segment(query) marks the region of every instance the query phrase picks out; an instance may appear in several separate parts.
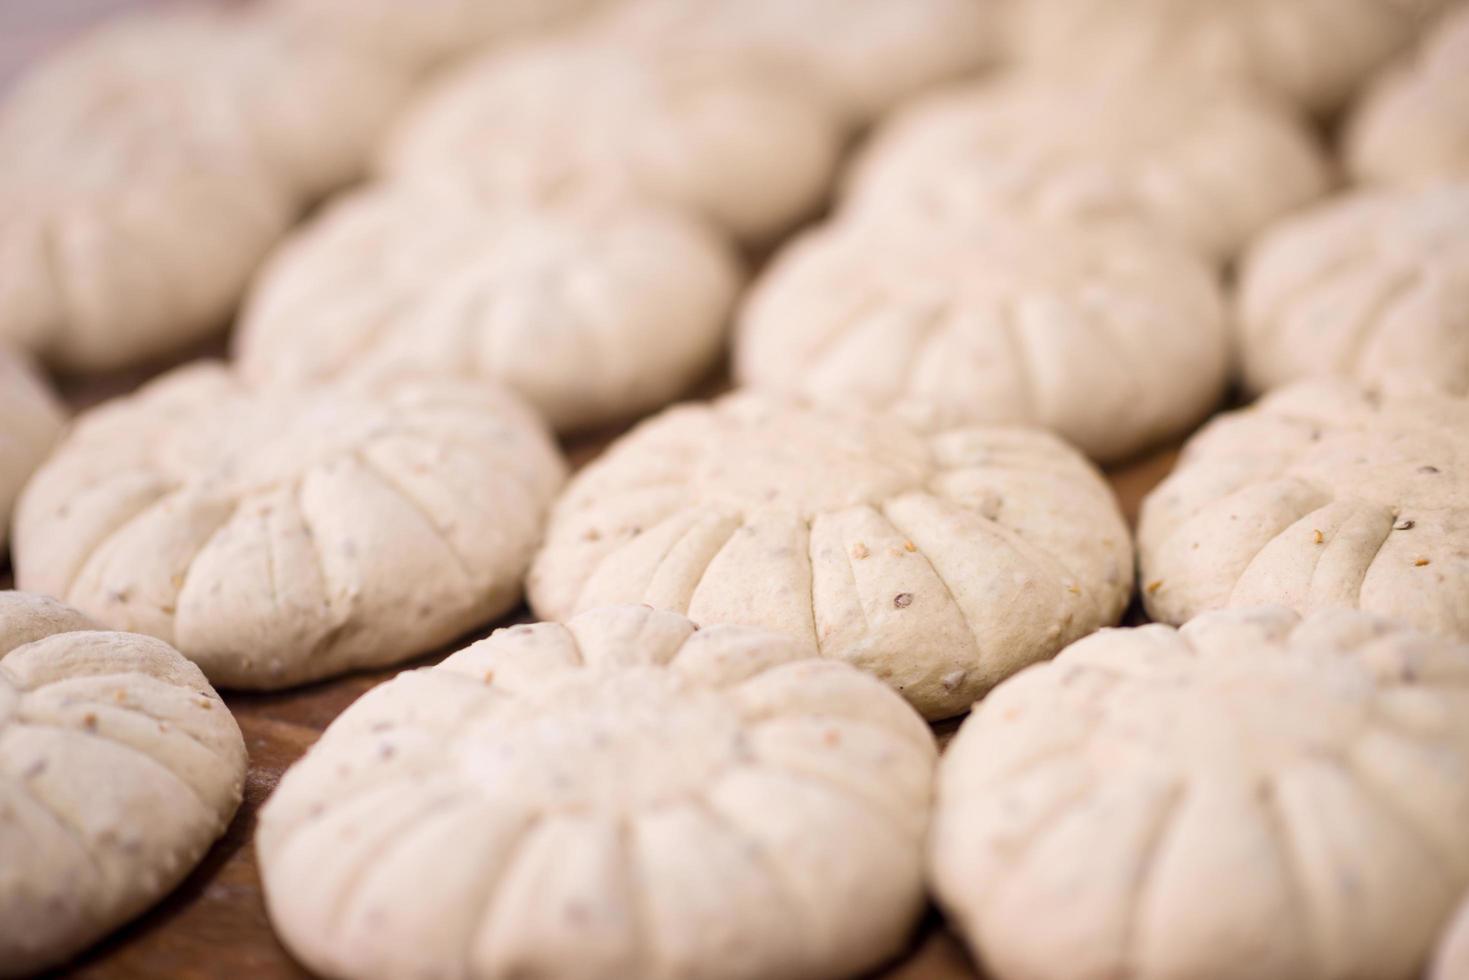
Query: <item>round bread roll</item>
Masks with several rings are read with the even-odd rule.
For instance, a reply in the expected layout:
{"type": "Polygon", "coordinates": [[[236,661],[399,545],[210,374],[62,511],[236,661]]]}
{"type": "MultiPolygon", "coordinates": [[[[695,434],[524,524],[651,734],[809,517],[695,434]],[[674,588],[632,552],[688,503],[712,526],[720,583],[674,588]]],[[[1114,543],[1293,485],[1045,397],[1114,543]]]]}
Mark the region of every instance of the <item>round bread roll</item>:
{"type": "Polygon", "coordinates": [[[982,222],[961,226],[930,226],[863,220],[830,225],[809,233],[777,256],[752,292],[740,316],[735,351],[735,375],[745,383],[829,403],[878,408],[924,406],[945,424],[1020,423],[1050,427],[1097,460],[1121,459],[1190,428],[1220,402],[1229,371],[1229,335],[1220,288],[1207,264],[1158,235],[1062,225],[994,214],[982,222]]]}
{"type": "Polygon", "coordinates": [[[1410,44],[1425,21],[1449,0],[1018,0],[1013,6],[1012,54],[1022,65],[1041,73],[1087,78],[1126,77],[1165,87],[1181,81],[1201,80],[1225,87],[1250,86],[1320,115],[1337,110],[1373,72],[1410,44]]]}
{"type": "Polygon", "coordinates": [[[45,458],[60,434],[64,418],[60,405],[47,387],[24,360],[0,345],[0,551],[5,546],[12,510],[25,482],[45,458]]]}
{"type": "Polygon", "coordinates": [[[1017,210],[1085,225],[1128,226],[1150,224],[1205,256],[1222,261],[1232,258],[1256,233],[1283,214],[1324,193],[1330,172],[1314,137],[1302,123],[1270,103],[1240,92],[1185,85],[1132,84],[1073,86],[1028,78],[954,88],[925,98],[900,111],[879,130],[854,167],[846,189],[849,206],[860,211],[899,209],[935,223],[984,221],[995,209],[1017,210]]]}
{"type": "Polygon", "coordinates": [[[1131,539],[1109,488],[1082,457],[1047,433],[1031,429],[921,426],[890,415],[820,409],[746,392],[710,404],[679,406],[641,425],[578,475],[559,502],[527,584],[533,608],[545,619],[561,619],[601,605],[636,601],[683,613],[701,623],[746,623],[776,630],[796,640],[805,654],[847,660],[892,684],[927,718],[954,716],[1014,670],[1052,655],[1070,641],[1118,620],[1129,599],[1132,575],[1131,539]]]}
{"type": "Polygon", "coordinates": [[[1176,471],[1144,501],[1139,532],[1139,554],[1146,607],[1155,620],[1177,624],[1213,608],[1277,603],[1303,611],[1335,607],[1356,608],[1397,618],[1431,632],[1469,640],[1469,400],[1425,391],[1396,389],[1383,393],[1342,381],[1305,381],[1280,390],[1250,408],[1218,418],[1187,444],[1176,471]]]}
{"type": "Polygon", "coordinates": [[[353,177],[363,167],[368,146],[403,90],[394,73],[359,62],[323,44],[310,44],[242,14],[166,11],[117,21],[69,46],[22,81],[0,109],[0,338],[27,347],[57,367],[72,371],[102,371],[146,361],[187,346],[224,326],[255,268],[303,202],[353,177]]]}
{"type": "Polygon", "coordinates": [[[664,47],[715,49],[780,58],[806,70],[855,123],[874,118],[927,87],[987,66],[998,53],[1002,19],[997,0],[742,0],[631,0],[612,7],[608,27],[613,37],[664,47]]]}
{"type": "Polygon", "coordinates": [[[1209,977],[1213,980],[1379,980],[1417,976],[1440,926],[1469,880],[1469,836],[1462,831],[1469,808],[1469,647],[1434,640],[1387,621],[1348,611],[1321,612],[1303,620],[1277,607],[1212,614],[1177,631],[1160,625],[1102,632],[1006,683],[979,705],[949,747],[941,766],[928,866],[938,898],[995,980],[1209,977]]]}
{"type": "Polygon", "coordinates": [[[1455,14],[1446,17],[1428,38],[1416,59],[1382,76],[1371,87],[1353,115],[1347,131],[1345,152],[1349,169],[1358,180],[1409,183],[1447,179],[1469,181],[1469,7],[1460,7],[1455,14]]]}
{"type": "Polygon", "coordinates": [[[1245,383],[1253,391],[1263,391],[1308,376],[1348,375],[1372,384],[1398,375],[1460,395],[1469,394],[1469,186],[1468,182],[1414,190],[1364,191],[1340,198],[1277,225],[1252,247],[1241,277],[1238,322],[1245,383]]]}
{"type": "Polygon", "coordinates": [[[435,667],[401,674],[349,707],[284,779],[261,813],[256,842],[271,920],[287,945],[316,973],[335,978],[451,976],[490,980],[520,977],[833,978],[864,973],[901,949],[923,907],[922,852],[936,751],[931,731],[892,691],[844,664],[805,659],[799,644],[748,626],[699,627],[681,616],[635,607],[612,607],[570,621],[506,628],[435,667]]]}
{"type": "Polygon", "coordinates": [[[688,208],[745,240],[767,240],[816,207],[826,192],[839,151],[842,131],[833,108],[797,79],[762,60],[680,49],[657,51],[566,37],[496,51],[451,75],[407,114],[387,140],[379,169],[398,178],[434,178],[447,174],[470,183],[487,196],[543,201],[602,186],[688,208]]]}
{"type": "Polygon", "coordinates": [[[392,61],[416,71],[425,71],[497,43],[532,32],[561,26],[602,5],[607,0],[265,0],[272,16],[338,42],[347,42],[376,58],[392,61]]]}
{"type": "Polygon", "coordinates": [[[513,607],[564,465],[537,418],[507,390],[446,380],[406,381],[378,388],[319,387],[303,392],[250,390],[217,364],[179,369],[133,395],[85,413],[22,495],[15,523],[14,562],[19,586],[58,596],[112,627],[154,635],[177,646],[222,687],[279,688],[359,668],[384,666],[436,648],[513,607]]]}
{"type": "Polygon", "coordinates": [[[452,193],[384,189],[348,198],[284,246],[262,273],[235,343],[244,375],[259,381],[310,382],[347,375],[395,375],[408,371],[502,381],[519,391],[559,430],[605,424],[665,405],[705,374],[718,357],[741,277],[737,259],[723,240],[683,213],[627,199],[556,209],[518,205],[480,208],[452,193]]]}
{"type": "Polygon", "coordinates": [[[1463,980],[1469,976],[1469,896],[1466,896],[1441,939],[1427,980],[1463,980]]]}
{"type": "Polygon", "coordinates": [[[60,963],[147,909],[184,879],[228,825],[241,800],[247,753],[238,726],[199,670],[168,645],[150,637],[102,631],[84,616],[48,598],[0,591],[0,977],[28,975],[60,963]]]}

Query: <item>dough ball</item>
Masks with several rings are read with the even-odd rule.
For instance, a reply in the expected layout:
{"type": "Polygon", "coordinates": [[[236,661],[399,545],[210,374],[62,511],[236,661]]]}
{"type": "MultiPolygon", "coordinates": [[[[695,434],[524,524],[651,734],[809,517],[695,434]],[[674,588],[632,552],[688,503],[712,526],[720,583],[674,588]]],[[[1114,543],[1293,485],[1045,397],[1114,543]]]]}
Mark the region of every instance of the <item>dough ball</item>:
{"type": "Polygon", "coordinates": [[[81,614],[47,598],[0,591],[0,885],[0,976],[23,976],[60,963],[152,906],[186,877],[228,825],[241,800],[247,753],[239,728],[200,670],[159,639],[103,631],[81,614]]]}
{"type": "Polygon", "coordinates": [[[519,391],[559,429],[577,429],[611,422],[665,405],[706,374],[719,355],[742,272],[726,242],[680,211],[625,200],[574,207],[476,206],[455,193],[387,189],[349,197],[284,245],[260,278],[235,344],[245,376],[261,381],[312,382],[344,375],[394,375],[409,371],[502,381],[519,391]]]}
{"type": "Polygon", "coordinates": [[[0,551],[4,548],[13,507],[27,479],[44,460],[60,434],[64,419],[61,407],[47,386],[22,358],[0,346],[0,551]]]}
{"type": "Polygon", "coordinates": [[[538,420],[517,398],[497,387],[438,379],[373,387],[320,387],[303,392],[250,390],[217,364],[203,364],[174,372],[139,392],[81,415],[55,454],[30,482],[18,508],[13,549],[19,586],[60,597],[107,625],[160,637],[178,647],[221,687],[279,688],[366,667],[382,667],[433,649],[510,609],[520,598],[522,576],[540,536],[544,515],[563,478],[563,463],[538,420]]]}
{"type": "Polygon", "coordinates": [[[674,49],[658,52],[576,38],[564,38],[500,49],[452,74],[407,113],[387,142],[380,169],[398,179],[453,176],[494,197],[550,201],[588,187],[607,187],[687,208],[746,240],[763,240],[775,235],[815,208],[826,193],[840,147],[841,131],[834,109],[798,79],[761,59],[733,57],[714,52],[674,49]]]}
{"type": "Polygon", "coordinates": [[[1469,807],[1469,647],[1432,639],[1388,621],[1349,611],[1322,612],[1302,620],[1286,610],[1267,608],[1213,613],[1177,630],[1158,625],[1099,633],[999,687],[967,720],[943,757],[930,846],[930,875],[939,899],[995,980],[1209,977],[1213,980],[1325,980],[1416,977],[1439,927],[1469,880],[1469,837],[1462,832],[1469,807]]]}
{"type": "Polygon", "coordinates": [[[1039,73],[1086,79],[1123,76],[1163,87],[1183,81],[1201,80],[1224,87],[1250,86],[1313,113],[1325,115],[1339,108],[1379,68],[1410,43],[1433,12],[1446,6],[1448,0],[1127,0],[1016,0],[1013,9],[1013,55],[1022,65],[1039,73]]]}
{"type": "Polygon", "coordinates": [[[1096,459],[1124,458],[1191,427],[1219,403],[1229,371],[1229,335],[1220,288],[1212,271],[1191,253],[1156,235],[1062,225],[998,214],[965,227],[865,220],[830,225],[807,234],[776,257],[745,303],[737,331],[735,371],[744,383],[831,403],[871,408],[926,409],[946,424],[1021,423],[1051,428],[1096,459]]]}
{"type": "Polygon", "coordinates": [[[1375,81],[1355,111],[1347,131],[1346,154],[1349,169],[1358,180],[1409,183],[1442,179],[1469,180],[1469,7],[1460,7],[1430,33],[1416,59],[1391,71],[1375,81]]]}
{"type": "Polygon", "coordinates": [[[308,44],[244,14],[169,11],[117,20],[61,51],[20,82],[0,109],[0,340],[19,343],[65,371],[98,371],[127,366],[172,353],[223,327],[257,265],[306,201],[355,176],[402,88],[394,73],[358,62],[325,45],[308,44]]]}
{"type": "Polygon", "coordinates": [[[347,42],[370,55],[420,71],[432,69],[486,47],[529,33],[563,26],[603,5],[608,0],[264,0],[273,17],[336,41],[347,42]]]}
{"type": "Polygon", "coordinates": [[[641,602],[686,614],[701,624],[746,623],[781,632],[796,641],[805,655],[847,660],[889,682],[928,718],[958,715],[1003,677],[1062,648],[1067,642],[1117,621],[1128,602],[1132,576],[1131,539],[1107,484],[1081,456],[1044,431],[1017,428],[923,426],[892,415],[810,407],[748,392],[707,404],[679,406],[639,426],[578,475],[558,504],[527,584],[533,608],[545,619],[562,619],[602,605],[641,602]]]}
{"type": "Polygon", "coordinates": [[[732,626],[699,627],[679,615],[615,606],[560,623],[505,628],[435,667],[405,673],[368,693],[334,722],[313,749],[284,778],[262,812],[256,841],[271,919],[287,945],[316,972],[331,977],[457,976],[477,979],[561,976],[676,978],[844,977],[863,973],[901,950],[924,905],[921,866],[936,751],[930,730],[890,689],[842,663],[804,659],[801,646],[762,630],[732,626]]]}
{"type": "Polygon", "coordinates": [[[1469,394],[1469,186],[1468,182],[1416,190],[1361,191],[1329,202],[1276,226],[1251,248],[1241,279],[1238,323],[1245,380],[1249,388],[1259,392],[1308,376],[1347,375],[1372,384],[1399,376],[1461,395],[1469,394]]]}
{"type": "Polygon", "coordinates": [[[1430,632],[1469,640],[1469,400],[1418,390],[1375,391],[1341,380],[1306,381],[1281,389],[1250,408],[1218,418],[1189,442],[1174,473],[1145,500],[1139,530],[1139,554],[1145,604],[1153,619],[1177,624],[1209,609],[1280,603],[1303,612],[1324,608],[1356,608],[1397,618],[1430,632]]]}
{"type": "Polygon", "coordinates": [[[1002,22],[1000,4],[991,0],[680,0],[631,0],[612,6],[608,29],[613,37],[660,47],[688,48],[699,47],[780,58],[806,70],[855,123],[877,117],[927,87],[988,66],[998,53],[1002,22]]]}
{"type": "Polygon", "coordinates": [[[1267,224],[1323,193],[1329,184],[1329,169],[1313,135],[1299,120],[1267,101],[1233,90],[1212,90],[1197,85],[1097,84],[1081,87],[1029,78],[953,88],[913,103],[883,125],[858,160],[847,185],[849,207],[862,211],[893,209],[915,213],[928,223],[983,222],[997,209],[1018,210],[1080,224],[1133,227],[1147,223],[1212,260],[1227,261],[1267,224]]]}

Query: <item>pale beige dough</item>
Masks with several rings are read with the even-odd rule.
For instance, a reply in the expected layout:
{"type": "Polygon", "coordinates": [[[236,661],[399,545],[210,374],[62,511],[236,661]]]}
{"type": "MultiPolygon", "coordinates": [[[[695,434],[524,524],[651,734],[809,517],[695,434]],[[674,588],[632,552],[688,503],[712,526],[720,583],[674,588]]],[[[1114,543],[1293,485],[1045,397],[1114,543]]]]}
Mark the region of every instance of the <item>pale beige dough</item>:
{"type": "Polygon", "coordinates": [[[1469,807],[1469,648],[1418,634],[1395,622],[1348,611],[1322,612],[1303,620],[1281,608],[1211,613],[1178,630],[1158,625],[1100,632],[1000,686],[966,721],[942,760],[930,847],[930,880],[942,905],[994,980],[1170,980],[1184,976],[1221,980],[1407,980],[1416,976],[1469,877],[1469,837],[1462,832],[1469,807]]]}
{"type": "Polygon", "coordinates": [[[1466,980],[1469,976],[1469,894],[1460,906],[1440,940],[1428,976],[1429,980],[1466,980]]]}
{"type": "Polygon", "coordinates": [[[60,51],[20,82],[0,107],[0,339],[25,346],[59,368],[74,371],[108,370],[168,355],[223,327],[258,263],[304,203],[354,177],[404,90],[399,76],[319,43],[309,43],[244,14],[173,10],[118,19],[60,51]]]}
{"type": "Polygon", "coordinates": [[[64,417],[61,406],[46,384],[23,358],[0,345],[0,551],[5,547],[13,507],[30,475],[40,466],[61,433],[64,417]]]}
{"type": "Polygon", "coordinates": [[[605,5],[608,0],[264,0],[272,16],[333,40],[349,43],[374,57],[406,66],[413,71],[428,71],[492,45],[540,31],[563,28],[605,5]]]}
{"type": "Polygon", "coordinates": [[[28,975],[61,963],[153,905],[185,878],[228,825],[241,800],[247,753],[238,726],[201,672],[167,644],[153,638],[102,630],[80,613],[42,596],[0,591],[0,977],[28,975]]]}
{"type": "Polygon", "coordinates": [[[561,619],[606,604],[640,602],[686,614],[702,624],[745,623],[779,631],[797,641],[805,654],[845,660],[884,678],[929,718],[957,715],[1006,675],[1119,618],[1131,593],[1132,557],[1130,537],[1106,483],[1079,454],[1040,430],[999,427],[919,425],[890,415],[809,407],[759,394],[737,394],[713,403],[676,407],[640,425],[579,474],[558,503],[527,584],[532,606],[542,618],[561,619]]]}
{"type": "Polygon", "coordinates": [[[1469,181],[1469,6],[1460,6],[1429,33],[1417,57],[1376,79],[1352,114],[1344,143],[1349,171],[1359,180],[1395,183],[1415,183],[1445,179],[1469,181]]]}
{"type": "Polygon", "coordinates": [[[497,386],[438,379],[371,387],[319,386],[304,392],[251,390],[217,364],[182,368],[132,395],[84,413],[21,498],[15,523],[14,563],[19,586],[61,597],[109,626],[154,635],[176,645],[222,687],[278,688],[365,667],[380,667],[434,649],[513,607],[550,503],[563,478],[564,464],[540,422],[520,400],[497,386]]]}
{"type": "Polygon", "coordinates": [[[1038,73],[1071,77],[1079,82],[1109,77],[1135,78],[1161,87],[1200,80],[1224,88],[1252,87],[1312,113],[1329,114],[1344,105],[1371,74],[1411,43],[1435,12],[1447,6],[1450,0],[1013,0],[1012,55],[1020,65],[1038,73]]]}
{"type": "Polygon", "coordinates": [[[1408,190],[1363,190],[1325,203],[1272,228],[1251,248],[1240,280],[1237,322],[1245,383],[1256,392],[1312,375],[1348,375],[1370,384],[1400,377],[1460,395],[1469,394],[1469,182],[1408,190]]]}
{"type": "Polygon", "coordinates": [[[1138,543],[1143,597],[1153,619],[1178,624],[1207,610],[1276,602],[1305,612],[1325,608],[1356,608],[1400,619],[1426,631],[1469,640],[1469,400],[1421,390],[1372,391],[1343,380],[1304,381],[1277,391],[1250,408],[1218,418],[1187,444],[1176,469],[1143,503],[1138,543]]]}
{"type": "Polygon", "coordinates": [[[989,66],[998,53],[1003,29],[1002,4],[994,0],[682,0],[631,0],[610,6],[607,29],[612,37],[633,43],[680,48],[702,48],[779,57],[804,69],[855,123],[872,119],[926,88],[989,66]]]}
{"type": "Polygon", "coordinates": [[[1193,426],[1219,404],[1229,372],[1229,334],[1220,287],[1209,266],[1175,244],[1148,232],[1076,227],[995,213],[972,225],[941,226],[865,219],[823,226],[779,252],[744,304],[736,332],[735,373],[742,382],[819,401],[877,409],[926,410],[947,424],[1020,423],[1049,427],[1095,459],[1122,459],[1193,426]]]}
{"type": "Polygon", "coordinates": [[[1233,90],[1211,90],[1197,85],[1144,83],[1073,85],[1039,79],[1011,78],[951,88],[910,104],[884,123],[859,157],[846,182],[847,207],[861,211],[899,209],[934,223],[982,223],[996,209],[1017,210],[1085,225],[1124,226],[1151,225],[1212,260],[1227,261],[1269,223],[1325,192],[1331,176],[1320,145],[1304,124],[1270,102],[1233,90]]]}
{"type": "Polygon", "coordinates": [[[350,707],[286,776],[262,812],[256,840],[271,920],[287,945],[314,971],[332,977],[452,976],[480,980],[523,977],[834,978],[861,974],[901,950],[924,905],[921,865],[936,748],[928,726],[888,688],[847,665],[803,658],[802,647],[779,635],[738,625],[701,628],[683,617],[639,607],[612,607],[571,620],[504,629],[435,667],[401,674],[350,707]]]}
{"type": "Polygon", "coordinates": [[[393,376],[408,372],[501,381],[521,392],[557,429],[579,429],[611,422],[666,405],[709,371],[721,350],[742,272],[729,244],[701,223],[674,210],[637,202],[614,201],[553,208],[506,205],[481,207],[460,195],[436,190],[382,188],[344,200],[282,247],[260,276],[234,343],[243,374],[261,382],[309,383],[344,376],[393,376]]]}
{"type": "Polygon", "coordinates": [[[672,49],[656,52],[582,38],[560,38],[499,49],[449,75],[407,113],[386,142],[379,170],[400,179],[456,177],[489,196],[544,201],[592,187],[606,186],[689,209],[745,240],[762,240],[775,235],[816,207],[825,195],[840,147],[841,129],[835,110],[801,79],[766,61],[711,52],[672,49]]]}

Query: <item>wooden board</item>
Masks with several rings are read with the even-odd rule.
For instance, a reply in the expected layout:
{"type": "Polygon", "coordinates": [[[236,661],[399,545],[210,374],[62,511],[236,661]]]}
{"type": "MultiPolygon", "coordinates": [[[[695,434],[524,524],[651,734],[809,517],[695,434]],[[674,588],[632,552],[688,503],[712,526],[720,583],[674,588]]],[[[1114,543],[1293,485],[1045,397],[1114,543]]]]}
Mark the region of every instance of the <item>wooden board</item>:
{"type": "MultiPolygon", "coordinates": [[[[269,980],[309,976],[276,941],[265,912],[252,841],[257,812],[286,769],[315,741],[321,731],[357,697],[402,668],[355,675],[277,694],[227,694],[225,699],[241,726],[251,758],[244,803],[228,831],[189,878],[154,909],[86,953],[62,974],[96,978],[242,978],[269,980]]],[[[146,5],[151,0],[0,0],[0,87],[27,62],[94,17],[126,7],[146,5]]],[[[886,980],[958,980],[977,976],[966,952],[931,909],[907,953],[875,975],[886,980]]],[[[1171,469],[1175,454],[1166,451],[1108,473],[1131,522],[1144,495],[1171,469]]],[[[77,409],[132,389],[153,371],[62,384],[66,400],[77,409]]],[[[597,453],[615,433],[605,433],[566,446],[573,461],[581,465],[597,453]]],[[[435,663],[462,643],[406,666],[435,663]]],[[[213,344],[191,354],[218,355],[222,348],[213,344]]],[[[717,377],[704,387],[704,393],[718,390],[723,384],[717,377]]],[[[529,618],[524,609],[497,626],[529,618]]],[[[952,733],[955,723],[938,726],[941,739],[952,733]]],[[[0,565],[0,587],[8,587],[6,570],[0,565]]]]}

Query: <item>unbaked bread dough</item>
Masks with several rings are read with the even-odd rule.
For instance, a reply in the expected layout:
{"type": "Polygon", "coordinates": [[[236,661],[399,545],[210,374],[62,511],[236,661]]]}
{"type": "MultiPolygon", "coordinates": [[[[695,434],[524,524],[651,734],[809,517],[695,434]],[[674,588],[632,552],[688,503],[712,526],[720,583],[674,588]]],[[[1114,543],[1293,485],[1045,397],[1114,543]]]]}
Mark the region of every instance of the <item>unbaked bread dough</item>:
{"type": "Polygon", "coordinates": [[[1349,169],[1358,180],[1409,183],[1446,179],[1469,181],[1469,7],[1461,6],[1432,31],[1415,59],[1387,73],[1375,81],[1355,111],[1347,131],[1346,154],[1349,169]]]}
{"type": "Polygon", "coordinates": [[[278,688],[365,667],[393,664],[448,642],[513,607],[552,497],[563,479],[563,463],[540,423],[520,400],[496,386],[438,379],[372,387],[319,386],[308,391],[253,391],[218,365],[207,363],[173,372],[133,395],[85,413],[22,495],[15,524],[14,565],[20,587],[61,597],[108,626],[154,635],[176,645],[221,687],[278,688]]]}
{"type": "Polygon", "coordinates": [[[637,601],[686,614],[701,624],[744,622],[794,637],[806,654],[846,660],[891,683],[928,718],[957,715],[1005,676],[1062,648],[1069,641],[1117,621],[1127,603],[1132,579],[1131,539],[1107,485],[1079,454],[1039,429],[923,426],[886,414],[812,408],[773,397],[744,392],[715,402],[674,408],[634,429],[576,477],[555,510],[527,585],[533,608],[545,619],[561,619],[604,605],[637,601]]]}
{"type": "Polygon", "coordinates": [[[687,0],[628,0],[610,5],[610,36],[633,43],[680,48],[702,48],[783,58],[807,71],[856,123],[874,118],[928,87],[985,67],[997,56],[1002,34],[1001,3],[993,0],[687,0]]]}
{"type": "Polygon", "coordinates": [[[776,257],[750,295],[740,316],[735,347],[735,373],[742,382],[823,402],[879,409],[925,406],[947,424],[1020,423],[1050,427],[1094,458],[1116,461],[1190,428],[1219,404],[1229,372],[1229,334],[1220,287],[1208,265],[1170,241],[1150,233],[1068,226],[993,213],[981,222],[950,226],[859,220],[825,226],[796,241],[776,257]]]}
{"type": "Polygon", "coordinates": [[[1347,611],[1321,612],[1303,621],[1281,608],[1214,613],[1177,630],[1157,625],[1099,633],[999,687],[966,721],[942,760],[930,851],[930,875],[939,900],[995,980],[1209,977],[1213,980],[1328,980],[1416,976],[1469,877],[1469,647],[1428,638],[1390,621],[1347,611]]]}
{"type": "Polygon", "coordinates": [[[406,113],[386,143],[380,170],[399,179],[453,175],[490,196],[551,201],[590,186],[604,186],[689,208],[745,240],[767,240],[816,207],[826,193],[840,148],[841,130],[835,109],[799,78],[766,61],[712,52],[671,49],[656,52],[580,38],[561,38],[496,50],[451,75],[406,113]]]}
{"type": "Polygon", "coordinates": [[[241,800],[247,753],[238,726],[201,672],[167,644],[149,637],[102,631],[86,617],[48,598],[0,591],[0,977],[28,975],[58,964],[145,910],[179,883],[225,830],[241,800]]]}
{"type": "Polygon", "coordinates": [[[22,358],[0,345],[0,551],[5,547],[13,507],[26,481],[45,458],[61,432],[64,417],[61,407],[47,386],[22,358]]]}
{"type": "Polygon", "coordinates": [[[415,71],[428,71],[481,49],[530,33],[566,26],[602,6],[608,0],[263,0],[274,17],[336,41],[349,43],[372,56],[401,64],[415,71]]]}
{"type": "Polygon", "coordinates": [[[1131,77],[1162,88],[1185,80],[1201,80],[1227,87],[1251,86],[1314,113],[1327,114],[1342,106],[1372,73],[1411,43],[1431,15],[1450,0],[1014,0],[1013,55],[1021,65],[1039,72],[1078,78],[1131,77]]]}
{"type": "Polygon", "coordinates": [[[575,429],[608,423],[666,405],[709,371],[720,352],[742,273],[729,245],[701,223],[675,210],[624,199],[553,208],[517,206],[480,207],[451,192],[386,188],[346,199],[280,249],[259,279],[234,343],[245,376],[263,382],[309,383],[345,375],[397,375],[408,371],[502,381],[519,391],[558,429],[575,429]]]}
{"type": "Polygon", "coordinates": [[[932,223],[984,221],[995,209],[1019,210],[1087,225],[1152,225],[1209,258],[1231,259],[1254,235],[1277,218],[1322,194],[1329,184],[1329,170],[1315,138],[1302,123],[1269,102],[1235,90],[1213,90],[1196,85],[1144,83],[1071,85],[1035,79],[1010,79],[949,89],[911,104],[883,125],[859,158],[847,182],[847,206],[860,210],[897,209],[915,212],[932,223]]]}
{"type": "Polygon", "coordinates": [[[1345,374],[1370,383],[1401,376],[1460,395],[1469,394],[1469,182],[1421,189],[1362,191],[1331,201],[1273,227],[1251,250],[1241,277],[1238,324],[1245,382],[1257,392],[1307,376],[1345,374]]]}
{"type": "Polygon", "coordinates": [[[1469,400],[1420,390],[1373,391],[1343,380],[1303,381],[1275,392],[1251,408],[1218,418],[1188,443],[1174,473],[1145,500],[1138,534],[1144,603],[1154,619],[1177,624],[1207,610],[1274,602],[1304,611],[1336,607],[1356,608],[1397,618],[1427,631],[1469,640],[1469,400]]]}
{"type": "Polygon", "coordinates": [[[0,108],[0,340],[23,345],[59,368],[74,371],[107,371],[172,353],[223,327],[258,263],[306,201],[355,176],[403,88],[396,74],[279,31],[245,14],[173,10],[120,19],[62,50],[20,82],[0,108]]]}
{"type": "Polygon", "coordinates": [[[271,920],[287,945],[315,972],[330,977],[452,976],[488,980],[522,977],[835,978],[861,974],[901,950],[923,907],[921,857],[936,752],[932,735],[915,713],[883,685],[844,664],[810,659],[786,638],[743,626],[700,627],[678,615],[617,606],[558,623],[510,627],[430,668],[401,674],[350,707],[284,778],[262,812],[256,841],[271,920]]]}

